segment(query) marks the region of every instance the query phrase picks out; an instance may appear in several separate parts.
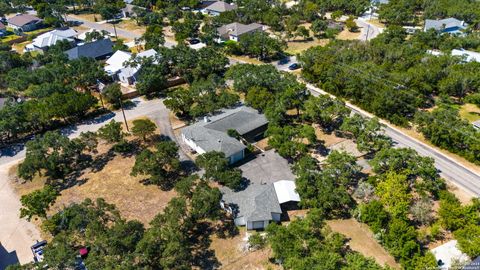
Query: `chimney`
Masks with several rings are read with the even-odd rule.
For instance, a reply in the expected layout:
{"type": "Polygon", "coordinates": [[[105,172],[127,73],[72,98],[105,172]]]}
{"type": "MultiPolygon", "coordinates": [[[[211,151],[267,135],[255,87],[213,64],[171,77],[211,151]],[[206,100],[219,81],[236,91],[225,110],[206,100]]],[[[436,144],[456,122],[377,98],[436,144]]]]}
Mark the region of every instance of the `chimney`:
{"type": "Polygon", "coordinates": [[[210,122],[210,118],[209,120],[208,116],[204,116],[204,122],[206,123],[210,122]]]}

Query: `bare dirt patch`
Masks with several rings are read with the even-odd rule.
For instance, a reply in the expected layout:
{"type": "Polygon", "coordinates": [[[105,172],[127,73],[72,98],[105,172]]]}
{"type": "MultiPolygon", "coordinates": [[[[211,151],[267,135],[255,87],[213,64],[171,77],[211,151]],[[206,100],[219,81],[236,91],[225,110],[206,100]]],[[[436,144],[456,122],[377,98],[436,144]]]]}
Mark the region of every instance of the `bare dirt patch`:
{"type": "Polygon", "coordinates": [[[370,230],[367,225],[360,223],[354,219],[348,219],[344,220],[331,220],[326,222],[332,230],[341,234],[345,235],[349,240],[349,245],[351,249],[360,253],[367,257],[372,257],[375,261],[381,265],[387,265],[395,269],[401,269],[400,265],[396,263],[393,257],[374,239],[373,234],[370,230]]]}
{"type": "Polygon", "coordinates": [[[328,146],[334,145],[346,140],[345,138],[338,137],[333,133],[328,134],[322,131],[322,130],[319,126],[315,125],[314,126],[315,132],[317,139],[317,140],[322,141],[324,142],[325,146],[330,147],[328,146]]]}
{"type": "Polygon", "coordinates": [[[291,41],[287,42],[287,47],[286,52],[290,53],[291,54],[297,54],[302,52],[312,47],[320,46],[324,46],[328,44],[330,40],[326,39],[321,39],[313,38],[313,40],[299,40],[291,41]]]}
{"type": "Polygon", "coordinates": [[[121,20],[116,26],[116,27],[132,32],[136,33],[141,35],[145,33],[146,29],[146,27],[137,25],[137,24],[134,20],[128,19],[124,19],[126,20],[121,20]]]}
{"type": "Polygon", "coordinates": [[[243,269],[254,270],[273,269],[271,270],[282,269],[277,265],[273,264],[268,260],[272,255],[270,248],[265,248],[261,250],[253,251],[249,251],[244,248],[245,244],[245,228],[241,228],[239,235],[231,238],[224,238],[226,239],[219,238],[215,235],[211,237],[212,242],[210,247],[215,252],[215,256],[221,264],[221,269],[235,270],[239,270],[243,269]]]}
{"type": "Polygon", "coordinates": [[[81,202],[86,198],[96,199],[97,198],[103,198],[109,203],[115,204],[123,217],[129,220],[136,219],[147,225],[152,220],[154,216],[162,211],[170,200],[177,194],[173,191],[161,191],[157,186],[151,185],[144,185],[139,181],[143,178],[130,176],[130,172],[135,162],[135,157],[127,157],[115,156],[100,172],[88,172],[82,175],[81,179],[86,179],[85,183],[62,191],[59,198],[52,209],[52,211],[58,211],[72,203],[77,203],[81,202]]]}
{"type": "Polygon", "coordinates": [[[336,38],[340,40],[354,40],[358,39],[361,34],[361,31],[355,32],[351,32],[347,30],[349,29],[344,29],[343,31],[338,34],[336,38]]]}

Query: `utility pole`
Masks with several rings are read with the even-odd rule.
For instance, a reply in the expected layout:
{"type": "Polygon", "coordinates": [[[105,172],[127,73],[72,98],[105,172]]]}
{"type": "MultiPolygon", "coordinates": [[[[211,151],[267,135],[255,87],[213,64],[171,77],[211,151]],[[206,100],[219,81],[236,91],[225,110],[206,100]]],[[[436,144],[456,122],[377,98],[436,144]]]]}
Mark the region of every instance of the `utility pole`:
{"type": "Polygon", "coordinates": [[[369,32],[370,26],[370,24],[368,24],[367,30],[366,37],[365,41],[368,41],[369,32]]]}
{"type": "Polygon", "coordinates": [[[120,96],[119,100],[123,116],[125,124],[127,131],[128,132],[129,132],[129,128],[126,118],[123,106],[123,103],[121,98],[120,96]]]}

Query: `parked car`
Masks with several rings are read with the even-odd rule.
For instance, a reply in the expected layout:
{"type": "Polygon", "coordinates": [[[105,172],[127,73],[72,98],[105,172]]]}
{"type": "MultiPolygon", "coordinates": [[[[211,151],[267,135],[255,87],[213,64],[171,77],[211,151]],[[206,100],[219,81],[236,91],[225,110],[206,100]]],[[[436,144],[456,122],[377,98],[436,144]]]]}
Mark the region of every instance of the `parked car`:
{"type": "Polygon", "coordinates": [[[43,260],[43,251],[46,245],[47,245],[47,241],[45,240],[44,240],[40,242],[37,241],[37,243],[31,246],[32,253],[34,257],[34,261],[37,262],[42,262],[43,260]]]}
{"type": "Polygon", "coordinates": [[[196,38],[193,38],[188,40],[189,44],[194,45],[200,43],[200,40],[196,38]]]}
{"type": "Polygon", "coordinates": [[[287,57],[286,57],[282,59],[277,63],[280,65],[284,65],[290,62],[290,59],[287,57]]]}
{"type": "Polygon", "coordinates": [[[290,70],[295,70],[300,68],[300,65],[298,63],[294,63],[292,64],[287,68],[290,70]]]}

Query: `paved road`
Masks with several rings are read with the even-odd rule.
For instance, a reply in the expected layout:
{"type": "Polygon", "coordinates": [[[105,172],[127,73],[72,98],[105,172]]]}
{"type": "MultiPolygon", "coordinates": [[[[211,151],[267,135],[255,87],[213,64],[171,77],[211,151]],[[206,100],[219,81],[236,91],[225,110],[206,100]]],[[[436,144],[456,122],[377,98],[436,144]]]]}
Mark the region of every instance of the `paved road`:
{"type": "Polygon", "coordinates": [[[383,32],[383,28],[380,28],[372,24],[367,22],[367,18],[361,17],[355,20],[355,21],[360,28],[361,30],[361,34],[358,38],[358,39],[363,41],[370,40],[376,37],[381,33],[383,32]]]}
{"type": "MultiPolygon", "coordinates": [[[[456,161],[445,155],[436,149],[425,144],[405,134],[385,121],[381,120],[382,123],[386,125],[385,134],[390,137],[396,143],[396,147],[406,147],[414,149],[421,155],[431,157],[435,160],[435,165],[438,170],[440,170],[440,175],[444,178],[458,185],[468,192],[475,196],[480,196],[480,175],[472,170],[465,167],[456,161]]],[[[361,109],[354,105],[347,102],[346,105],[354,111],[362,116],[371,118],[373,115],[361,109]]],[[[329,94],[311,84],[307,84],[308,89],[315,94],[329,94]]]]}
{"type": "MultiPolygon", "coordinates": [[[[8,148],[0,149],[0,252],[0,270],[4,269],[7,263],[14,263],[18,260],[21,263],[29,263],[33,258],[29,247],[37,240],[41,240],[39,232],[33,224],[19,218],[19,210],[21,206],[18,197],[12,189],[8,181],[8,171],[11,166],[22,160],[25,156],[25,150],[23,144],[19,144],[8,148]]],[[[168,117],[169,112],[163,104],[162,100],[157,99],[149,101],[145,101],[139,98],[132,100],[135,105],[126,109],[125,114],[128,121],[143,116],[147,116],[154,119],[164,134],[174,140],[173,132],[168,117]]],[[[96,118],[90,121],[62,129],[61,132],[71,138],[76,137],[82,132],[91,131],[97,131],[99,128],[113,119],[117,121],[124,121],[121,112],[115,112],[110,114],[96,118]]],[[[186,156],[180,151],[181,156],[184,160],[186,156]]]]}

